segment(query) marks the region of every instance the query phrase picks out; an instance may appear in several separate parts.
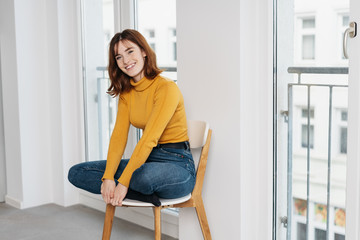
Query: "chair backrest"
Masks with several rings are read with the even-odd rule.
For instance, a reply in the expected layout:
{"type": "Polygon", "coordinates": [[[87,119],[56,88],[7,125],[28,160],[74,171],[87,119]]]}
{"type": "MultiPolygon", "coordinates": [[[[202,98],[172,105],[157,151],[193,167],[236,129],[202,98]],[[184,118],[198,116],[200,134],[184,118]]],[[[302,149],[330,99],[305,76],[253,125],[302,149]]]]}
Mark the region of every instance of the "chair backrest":
{"type": "Polygon", "coordinates": [[[190,120],[187,122],[188,128],[188,134],[189,138],[190,146],[192,149],[204,147],[208,133],[209,128],[209,124],[208,123],[203,121],[190,120]]]}
{"type": "Polygon", "coordinates": [[[190,145],[193,154],[196,170],[196,181],[194,189],[192,193],[194,195],[201,195],[204,178],[207,163],[209,148],[211,137],[212,131],[209,127],[208,123],[201,121],[188,121],[188,133],[190,145]]]}

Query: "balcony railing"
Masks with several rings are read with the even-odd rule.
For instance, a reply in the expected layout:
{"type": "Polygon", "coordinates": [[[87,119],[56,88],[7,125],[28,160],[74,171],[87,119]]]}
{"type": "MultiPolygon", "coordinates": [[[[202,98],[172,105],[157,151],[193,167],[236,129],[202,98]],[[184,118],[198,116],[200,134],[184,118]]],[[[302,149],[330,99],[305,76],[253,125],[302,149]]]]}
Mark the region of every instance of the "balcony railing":
{"type": "MultiPolygon", "coordinates": [[[[348,74],[348,68],[328,67],[288,67],[288,73],[298,75],[297,82],[288,84],[288,112],[286,112],[288,125],[288,170],[287,179],[288,183],[287,196],[288,207],[287,212],[287,240],[296,239],[300,235],[305,233],[299,233],[300,230],[292,223],[294,211],[293,207],[294,201],[294,196],[299,195],[300,189],[294,189],[293,181],[306,176],[306,194],[302,196],[306,202],[306,233],[306,240],[310,239],[314,239],[317,233],[314,229],[309,228],[310,222],[315,220],[308,218],[314,214],[310,212],[310,202],[315,198],[310,196],[315,191],[310,189],[320,182],[321,186],[316,189],[320,192],[323,185],[326,185],[326,202],[323,202],[326,207],[326,240],[333,239],[330,235],[336,233],[331,229],[330,222],[330,207],[335,204],[331,204],[331,179],[333,157],[334,137],[333,133],[334,129],[334,110],[340,107],[334,105],[334,94],[336,91],[336,96],[347,94],[346,90],[337,90],[340,89],[347,89],[347,80],[341,82],[345,84],[338,84],[334,76],[348,74]],[[316,175],[319,171],[311,169],[311,164],[314,159],[310,154],[315,151],[319,156],[319,152],[323,152],[327,167],[327,173],[326,180],[316,175]],[[298,157],[300,152],[305,155],[306,163],[306,169],[294,176],[294,172],[299,170],[293,168],[294,161],[298,161],[296,166],[300,166],[302,162],[302,157],[298,157]],[[326,145],[320,150],[316,150],[316,142],[314,145],[314,139],[326,136],[326,145]],[[314,128],[314,122],[322,129],[327,123],[327,133],[321,132],[318,137],[314,128]],[[304,75],[315,75],[322,76],[322,80],[316,80],[317,76],[304,80],[304,75]],[[316,116],[317,112],[315,112],[316,120],[314,120],[314,111],[322,112],[327,112],[327,116],[316,116]],[[324,76],[332,76],[331,84],[323,78],[324,76]],[[294,131],[299,133],[294,139],[294,131]],[[298,153],[294,153],[294,145],[298,153]],[[318,183],[315,181],[310,179],[319,179],[318,183]],[[306,130],[300,128],[306,125],[306,130]],[[324,108],[324,101],[328,103],[324,108]],[[323,151],[326,147],[328,152],[323,151]],[[293,144],[301,142],[302,146],[299,144],[293,144]],[[316,95],[319,93],[324,95],[316,95]]],[[[302,188],[303,184],[299,181],[294,188],[302,188]]],[[[322,200],[315,200],[319,202],[322,200]]]]}

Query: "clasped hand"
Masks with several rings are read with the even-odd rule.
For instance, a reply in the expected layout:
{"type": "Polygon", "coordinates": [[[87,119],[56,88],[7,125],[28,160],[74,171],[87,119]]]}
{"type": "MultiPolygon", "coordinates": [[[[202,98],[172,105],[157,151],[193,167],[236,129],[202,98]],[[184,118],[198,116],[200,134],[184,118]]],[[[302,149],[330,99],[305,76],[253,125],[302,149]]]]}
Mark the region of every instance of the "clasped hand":
{"type": "Polygon", "coordinates": [[[106,204],[111,204],[114,206],[122,206],[122,202],[125,197],[127,193],[128,189],[127,187],[119,183],[116,187],[116,185],[114,180],[105,179],[102,184],[101,187],[101,194],[106,204]]]}

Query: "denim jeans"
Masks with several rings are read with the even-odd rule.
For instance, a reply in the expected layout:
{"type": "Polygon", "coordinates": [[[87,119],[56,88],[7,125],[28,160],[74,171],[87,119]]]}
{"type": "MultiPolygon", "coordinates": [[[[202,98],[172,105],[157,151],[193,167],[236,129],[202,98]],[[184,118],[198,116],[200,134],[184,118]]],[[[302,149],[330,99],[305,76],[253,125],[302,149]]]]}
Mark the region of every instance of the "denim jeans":
{"type": "MultiPolygon", "coordinates": [[[[163,148],[155,147],[152,151],[147,160],[141,167],[135,170],[130,181],[129,189],[148,195],[154,193],[161,198],[178,198],[186,195],[192,192],[195,184],[195,168],[193,158],[188,143],[186,143],[186,149],[163,148]]],[[[69,181],[75,186],[82,189],[99,195],[102,182],[101,179],[104,173],[106,165],[106,160],[102,160],[100,161],[94,161],[86,162],[75,165],[69,170],[68,177],[69,181]]],[[[130,159],[122,159],[116,172],[114,178],[116,182],[120,177],[129,160],[130,159]]]]}

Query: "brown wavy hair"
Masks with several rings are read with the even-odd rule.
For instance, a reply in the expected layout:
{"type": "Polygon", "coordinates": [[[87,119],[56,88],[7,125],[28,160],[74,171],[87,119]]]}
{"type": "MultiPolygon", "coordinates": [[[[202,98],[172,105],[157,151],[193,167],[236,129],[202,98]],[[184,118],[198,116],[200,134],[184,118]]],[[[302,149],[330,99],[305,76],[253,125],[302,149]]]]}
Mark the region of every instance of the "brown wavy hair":
{"type": "Polygon", "coordinates": [[[109,49],[109,59],[108,72],[110,80],[110,86],[108,89],[107,93],[112,96],[115,97],[122,93],[129,91],[133,87],[130,83],[130,77],[126,74],[118,67],[115,57],[117,55],[117,51],[118,43],[122,41],[129,41],[137,45],[144,51],[146,55],[144,65],[144,76],[149,79],[153,79],[162,72],[157,66],[156,59],[156,55],[149,45],[146,40],[138,31],[131,29],[127,29],[123,31],[115,34],[113,38],[111,39],[109,49]]]}

